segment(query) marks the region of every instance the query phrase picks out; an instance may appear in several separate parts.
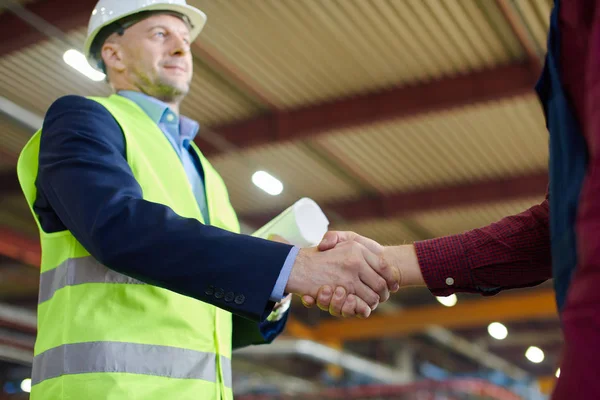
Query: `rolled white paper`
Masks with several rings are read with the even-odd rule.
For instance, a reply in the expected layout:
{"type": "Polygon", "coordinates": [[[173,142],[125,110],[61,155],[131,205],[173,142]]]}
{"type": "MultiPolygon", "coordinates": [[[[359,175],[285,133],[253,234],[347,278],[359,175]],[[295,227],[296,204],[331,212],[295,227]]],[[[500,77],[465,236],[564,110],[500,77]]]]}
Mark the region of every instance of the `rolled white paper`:
{"type": "Polygon", "coordinates": [[[309,198],[302,198],[255,232],[254,231],[253,236],[267,239],[272,235],[279,235],[293,245],[300,247],[313,247],[319,244],[328,229],[329,221],[321,209],[315,201],[309,198]]]}

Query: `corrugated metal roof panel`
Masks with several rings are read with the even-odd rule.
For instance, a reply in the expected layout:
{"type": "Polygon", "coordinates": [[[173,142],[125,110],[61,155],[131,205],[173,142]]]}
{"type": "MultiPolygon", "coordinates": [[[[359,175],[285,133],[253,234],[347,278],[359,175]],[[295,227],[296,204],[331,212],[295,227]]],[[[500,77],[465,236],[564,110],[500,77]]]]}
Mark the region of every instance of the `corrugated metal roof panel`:
{"type": "Polygon", "coordinates": [[[268,0],[257,2],[238,0],[219,2],[208,0],[192,0],[192,4],[196,5],[207,13],[209,21],[201,38],[219,51],[273,96],[276,101],[286,107],[298,106],[398,84],[429,80],[444,75],[451,75],[502,63],[522,57],[522,52],[508,25],[496,7],[475,2],[441,2],[434,0],[375,0],[368,2],[357,0],[314,0],[296,1],[268,0]]]}
{"type": "MultiPolygon", "coordinates": [[[[0,59],[0,90],[4,96],[33,112],[43,115],[54,100],[62,96],[70,94],[85,95],[106,95],[110,93],[109,89],[103,82],[95,82],[70,68],[62,59],[64,52],[71,47],[57,39],[49,39],[0,59]]],[[[86,28],[81,28],[68,35],[74,46],[82,47],[86,28]]]]}
{"type": "Polygon", "coordinates": [[[14,195],[2,196],[0,204],[0,226],[5,226],[16,230],[23,233],[28,234],[35,238],[38,234],[37,226],[35,222],[23,195],[19,193],[14,195]]]}
{"type": "Polygon", "coordinates": [[[198,121],[202,124],[211,125],[223,124],[250,117],[260,111],[260,107],[248,99],[237,90],[223,80],[199,61],[195,59],[194,66],[194,77],[190,91],[182,103],[181,108],[181,113],[198,121]]]}
{"type": "Polygon", "coordinates": [[[2,150],[2,152],[13,156],[15,160],[21,150],[33,133],[15,123],[5,116],[0,113],[0,143],[2,150]]]}
{"type": "Polygon", "coordinates": [[[284,190],[280,196],[272,196],[266,193],[257,187],[252,183],[252,175],[256,170],[253,164],[240,156],[230,155],[224,155],[210,161],[222,177],[228,189],[230,200],[237,213],[243,213],[256,212],[264,210],[282,210],[292,204],[294,200],[288,188],[287,182],[283,182],[284,186],[284,190]]]}
{"type": "Polygon", "coordinates": [[[547,38],[549,27],[550,14],[553,6],[553,0],[517,0],[513,2],[517,11],[524,22],[528,30],[536,45],[540,50],[540,54],[545,54],[547,47],[547,38]]]}
{"type": "MultiPolygon", "coordinates": [[[[511,59],[524,59],[526,55],[523,48],[515,34],[511,26],[504,16],[499,6],[497,1],[479,1],[475,0],[473,1],[490,22],[488,27],[496,33],[497,37],[502,43],[504,48],[506,48],[511,56],[511,59]]],[[[471,3],[468,1],[464,3],[471,3]]]]}
{"type": "Polygon", "coordinates": [[[543,200],[543,196],[539,197],[527,198],[504,202],[500,202],[483,205],[469,206],[415,214],[409,218],[414,221],[435,237],[456,234],[469,230],[486,226],[503,218],[512,215],[520,213],[537,204],[540,204],[543,200]]]}
{"type": "Polygon", "coordinates": [[[247,150],[240,153],[230,154],[218,157],[212,161],[216,168],[222,175],[231,193],[231,199],[237,211],[241,213],[256,212],[285,207],[302,197],[309,197],[319,202],[342,200],[358,195],[358,190],[348,182],[331,172],[326,164],[322,164],[309,149],[298,143],[288,143],[247,150]],[[258,170],[264,170],[279,179],[284,184],[284,190],[282,196],[272,197],[255,187],[251,180],[252,174],[258,170]]]}
{"type": "MultiPolygon", "coordinates": [[[[11,1],[19,4],[25,6],[31,3],[33,3],[37,0],[9,0],[11,1]]],[[[8,9],[9,3],[5,2],[1,2],[0,5],[0,14],[4,12],[10,12],[8,9]]]]}
{"type": "Polygon", "coordinates": [[[412,190],[446,184],[455,184],[477,179],[494,178],[536,171],[547,168],[548,140],[542,113],[535,95],[530,95],[501,101],[484,103],[444,112],[425,115],[397,122],[393,121],[357,128],[346,129],[315,139],[316,143],[322,143],[354,167],[362,171],[375,187],[384,192],[412,190]]]}

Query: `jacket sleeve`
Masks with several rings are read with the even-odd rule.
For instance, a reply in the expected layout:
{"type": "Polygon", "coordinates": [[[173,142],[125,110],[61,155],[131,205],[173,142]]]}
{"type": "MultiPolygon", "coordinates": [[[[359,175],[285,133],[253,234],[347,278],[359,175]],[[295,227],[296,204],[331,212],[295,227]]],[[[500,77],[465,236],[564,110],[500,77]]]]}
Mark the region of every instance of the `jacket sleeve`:
{"type": "Polygon", "coordinates": [[[66,96],[56,101],[47,112],[41,136],[38,177],[36,182],[38,197],[34,206],[43,227],[56,231],[68,229],[89,253],[109,268],[148,283],[206,302],[255,321],[261,321],[268,316],[274,304],[269,299],[283,265],[293,246],[232,233],[215,227],[205,225],[194,219],[181,217],[166,206],[144,200],[141,189],[130,169],[125,156],[125,141],[120,127],[110,113],[97,102],[78,96],[66,96]],[[236,301],[225,301],[214,296],[218,289],[234,293],[236,301]]]}
{"type": "Polygon", "coordinates": [[[544,201],[518,214],[506,217],[487,226],[459,234],[414,243],[423,276],[430,291],[437,296],[445,296],[457,292],[468,292],[486,295],[494,295],[504,290],[538,285],[552,277],[549,223],[548,193],[544,201]]]}

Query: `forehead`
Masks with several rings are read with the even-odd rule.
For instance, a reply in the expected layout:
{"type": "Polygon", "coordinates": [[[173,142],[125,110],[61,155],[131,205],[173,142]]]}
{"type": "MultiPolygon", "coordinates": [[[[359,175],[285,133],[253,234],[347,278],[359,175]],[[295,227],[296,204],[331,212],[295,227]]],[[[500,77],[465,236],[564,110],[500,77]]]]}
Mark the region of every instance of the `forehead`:
{"type": "Polygon", "coordinates": [[[162,27],[170,30],[177,31],[183,34],[190,34],[190,28],[188,24],[184,20],[179,17],[175,15],[164,13],[166,14],[156,14],[148,17],[131,27],[132,30],[141,31],[146,31],[151,29],[155,27],[162,27]]]}

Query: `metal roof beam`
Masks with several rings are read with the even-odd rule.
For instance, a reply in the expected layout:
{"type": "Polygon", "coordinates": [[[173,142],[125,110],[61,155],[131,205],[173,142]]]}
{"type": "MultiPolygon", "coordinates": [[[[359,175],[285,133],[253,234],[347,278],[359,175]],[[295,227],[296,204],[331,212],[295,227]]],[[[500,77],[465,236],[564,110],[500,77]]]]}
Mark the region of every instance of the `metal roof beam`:
{"type": "Polygon", "coordinates": [[[24,308],[0,303],[0,326],[5,326],[16,329],[22,332],[28,332],[35,333],[37,329],[37,319],[35,312],[24,308]]]}
{"type": "MultiPolygon", "coordinates": [[[[323,209],[331,210],[346,221],[355,221],[359,220],[395,218],[416,213],[456,207],[470,206],[544,195],[548,182],[548,175],[546,171],[541,171],[526,175],[508,178],[477,181],[458,185],[437,187],[409,192],[401,192],[372,196],[368,196],[348,201],[323,203],[323,209]]],[[[253,226],[262,226],[276,216],[277,212],[261,213],[240,215],[240,219],[253,226]]]]}
{"type": "Polygon", "coordinates": [[[537,74],[541,72],[543,66],[541,57],[536,44],[525,23],[519,14],[514,3],[509,0],[497,0],[498,5],[503,15],[504,16],[525,52],[533,72],[537,74]]]}
{"type": "Polygon", "coordinates": [[[6,98],[0,95],[0,113],[11,120],[17,123],[26,129],[30,130],[32,134],[42,128],[43,122],[43,117],[22,107],[6,98]]]}
{"type": "Polygon", "coordinates": [[[4,227],[0,227],[0,255],[5,256],[28,265],[39,267],[41,260],[41,248],[38,240],[4,227]]]}
{"type": "MultiPolygon", "coordinates": [[[[528,63],[517,63],[462,75],[444,78],[411,86],[398,87],[373,93],[362,94],[315,105],[311,105],[263,115],[222,126],[215,127],[211,130],[239,148],[245,148],[307,138],[339,129],[356,127],[389,120],[399,120],[433,112],[437,112],[482,102],[501,99],[533,92],[538,75],[533,73],[528,63]]],[[[221,151],[210,145],[206,155],[214,155],[221,151]]],[[[203,147],[202,135],[198,135],[198,144],[203,147]]]]}
{"type": "MultiPolygon", "coordinates": [[[[73,2],[66,0],[39,0],[23,6],[25,10],[36,15],[62,31],[67,31],[86,26],[91,15],[91,11],[98,0],[78,0],[73,2]]],[[[25,47],[33,45],[49,38],[47,34],[43,32],[42,27],[36,28],[19,16],[13,13],[4,11],[0,16],[0,25],[6,34],[0,44],[0,58],[13,52],[21,50],[25,47]]]]}
{"type": "Polygon", "coordinates": [[[354,319],[326,321],[318,325],[314,330],[315,337],[326,337],[331,340],[338,340],[342,341],[389,337],[398,337],[427,331],[433,324],[450,329],[485,325],[495,321],[507,322],[521,320],[549,319],[558,318],[554,291],[545,289],[523,291],[517,294],[510,294],[504,293],[491,297],[462,301],[450,309],[437,304],[410,308],[386,315],[373,315],[367,320],[354,319]]]}

